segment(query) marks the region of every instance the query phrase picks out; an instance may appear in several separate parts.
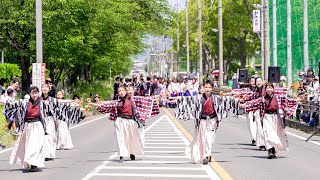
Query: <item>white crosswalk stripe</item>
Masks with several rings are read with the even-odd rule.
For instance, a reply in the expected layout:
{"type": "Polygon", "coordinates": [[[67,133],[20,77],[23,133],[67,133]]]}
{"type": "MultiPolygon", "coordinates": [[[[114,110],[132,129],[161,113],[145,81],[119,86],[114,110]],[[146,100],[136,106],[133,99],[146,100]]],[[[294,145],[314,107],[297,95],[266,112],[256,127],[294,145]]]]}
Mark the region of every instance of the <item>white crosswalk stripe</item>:
{"type": "Polygon", "coordinates": [[[112,155],[105,161],[81,180],[95,179],[116,178],[135,180],[144,179],[180,179],[184,178],[193,179],[209,179],[216,180],[220,179],[210,166],[199,165],[192,162],[184,155],[184,150],[189,143],[173,122],[171,122],[168,116],[164,115],[156,121],[145,130],[145,154],[143,155],[137,156],[135,161],[125,159],[124,163],[118,163],[118,157],[117,153],[112,155]]]}

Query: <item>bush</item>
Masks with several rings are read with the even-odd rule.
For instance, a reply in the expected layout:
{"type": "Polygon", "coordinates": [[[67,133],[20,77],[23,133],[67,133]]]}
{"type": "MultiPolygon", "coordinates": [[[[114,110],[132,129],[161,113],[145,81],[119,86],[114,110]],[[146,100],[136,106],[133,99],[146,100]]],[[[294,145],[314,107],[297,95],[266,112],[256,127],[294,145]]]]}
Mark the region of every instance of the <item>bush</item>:
{"type": "MultiPolygon", "coordinates": [[[[101,102],[102,101],[110,100],[112,98],[113,94],[113,83],[110,87],[109,82],[110,81],[98,81],[88,84],[82,84],[72,93],[77,95],[84,100],[85,100],[90,97],[90,94],[96,95],[94,94],[99,94],[101,102]]],[[[71,96],[70,98],[72,98],[71,96]]]]}
{"type": "Polygon", "coordinates": [[[14,76],[19,77],[21,77],[22,73],[22,72],[18,65],[16,64],[11,64],[3,63],[5,64],[0,64],[0,79],[4,79],[6,83],[10,83],[11,82],[11,78],[14,76]]]}

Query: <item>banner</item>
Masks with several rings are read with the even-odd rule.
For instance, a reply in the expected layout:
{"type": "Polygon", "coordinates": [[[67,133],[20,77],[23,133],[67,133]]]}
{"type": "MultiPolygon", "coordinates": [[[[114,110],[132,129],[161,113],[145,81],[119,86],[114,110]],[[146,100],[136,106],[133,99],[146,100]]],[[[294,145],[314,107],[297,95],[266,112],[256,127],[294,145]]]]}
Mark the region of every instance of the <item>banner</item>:
{"type": "Polygon", "coordinates": [[[42,84],[46,83],[45,82],[46,68],[45,63],[33,63],[32,66],[32,86],[37,86],[39,89],[41,93],[41,88],[42,84]]]}
{"type": "Polygon", "coordinates": [[[259,32],[261,31],[261,27],[260,29],[261,25],[260,10],[253,10],[253,32],[259,32]]]}

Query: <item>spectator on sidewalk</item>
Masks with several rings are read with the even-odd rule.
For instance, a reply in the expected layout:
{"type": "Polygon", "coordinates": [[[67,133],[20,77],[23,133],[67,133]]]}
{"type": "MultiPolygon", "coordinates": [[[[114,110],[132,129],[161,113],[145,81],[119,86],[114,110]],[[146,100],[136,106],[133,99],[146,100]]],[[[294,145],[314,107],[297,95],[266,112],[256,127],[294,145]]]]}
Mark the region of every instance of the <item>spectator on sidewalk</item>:
{"type": "Polygon", "coordinates": [[[283,76],[285,75],[281,73],[280,78],[280,82],[279,87],[286,87],[287,80],[285,76],[283,76]]]}

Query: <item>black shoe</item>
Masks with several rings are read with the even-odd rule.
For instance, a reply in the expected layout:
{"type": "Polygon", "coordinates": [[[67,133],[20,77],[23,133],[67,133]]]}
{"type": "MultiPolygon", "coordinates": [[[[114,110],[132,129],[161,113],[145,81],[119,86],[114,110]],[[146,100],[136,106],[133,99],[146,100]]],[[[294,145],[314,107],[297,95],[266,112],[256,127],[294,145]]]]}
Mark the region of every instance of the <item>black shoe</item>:
{"type": "Polygon", "coordinates": [[[55,159],[51,158],[45,158],[45,161],[53,161],[55,159]]]}
{"type": "Polygon", "coordinates": [[[272,159],[273,158],[272,149],[268,149],[268,159],[272,159]]]}
{"type": "Polygon", "coordinates": [[[35,166],[31,165],[31,169],[30,167],[29,172],[39,172],[40,170],[36,167],[38,166],[35,166]]]}
{"type": "Polygon", "coordinates": [[[4,144],[3,146],[0,142],[0,149],[5,149],[6,147],[4,144]]]}
{"type": "Polygon", "coordinates": [[[135,155],[131,154],[130,153],[130,158],[131,160],[135,160],[135,155]]]}
{"type": "Polygon", "coordinates": [[[262,151],[266,151],[266,147],[264,146],[259,146],[259,150],[262,151]]]}
{"type": "Polygon", "coordinates": [[[206,157],[204,160],[203,158],[203,165],[207,165],[209,161],[206,157]]]}
{"type": "Polygon", "coordinates": [[[276,158],[275,152],[275,148],[273,147],[271,151],[273,158],[276,158]]]}
{"type": "Polygon", "coordinates": [[[256,141],[254,140],[252,140],[252,145],[255,146],[256,141]]]}
{"type": "Polygon", "coordinates": [[[124,162],[124,158],[122,157],[120,157],[119,163],[123,163],[124,162]]]}

